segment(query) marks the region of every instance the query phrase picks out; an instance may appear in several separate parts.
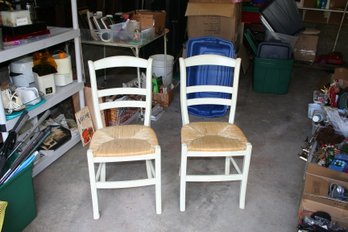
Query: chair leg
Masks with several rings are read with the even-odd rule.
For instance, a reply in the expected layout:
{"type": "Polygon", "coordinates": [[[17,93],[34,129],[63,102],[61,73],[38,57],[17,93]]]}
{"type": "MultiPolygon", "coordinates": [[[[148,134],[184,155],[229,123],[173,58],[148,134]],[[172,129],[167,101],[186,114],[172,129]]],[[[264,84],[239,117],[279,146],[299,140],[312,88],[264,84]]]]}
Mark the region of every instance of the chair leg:
{"type": "Polygon", "coordinates": [[[100,181],[105,182],[106,180],[106,163],[102,163],[101,166],[101,170],[100,181]]]}
{"type": "Polygon", "coordinates": [[[180,172],[180,211],[184,212],[185,211],[186,195],[186,182],[187,164],[187,149],[186,145],[182,145],[181,163],[180,172]]]}
{"type": "Polygon", "coordinates": [[[92,152],[89,150],[87,151],[87,155],[89,174],[90,183],[92,202],[93,213],[93,217],[94,219],[98,219],[100,218],[98,202],[98,198],[96,185],[95,166],[94,168],[93,156],[92,152]]]}
{"type": "Polygon", "coordinates": [[[246,208],[245,207],[246,190],[247,186],[248,176],[250,164],[251,156],[251,152],[252,148],[251,144],[247,144],[247,149],[246,147],[245,155],[243,161],[243,171],[241,183],[240,192],[240,198],[239,207],[242,209],[246,208]]]}
{"type": "Polygon", "coordinates": [[[155,186],[156,196],[156,212],[157,214],[161,214],[162,212],[162,207],[161,188],[161,154],[160,147],[157,147],[156,149],[155,168],[155,176],[156,182],[155,186]]]}
{"type": "Polygon", "coordinates": [[[144,161],[146,162],[146,167],[147,175],[149,179],[152,178],[153,178],[151,170],[151,162],[153,161],[149,160],[144,161]]]}
{"type": "Polygon", "coordinates": [[[226,157],[225,160],[225,175],[229,175],[230,173],[230,164],[231,160],[230,162],[230,157],[226,157]]]}

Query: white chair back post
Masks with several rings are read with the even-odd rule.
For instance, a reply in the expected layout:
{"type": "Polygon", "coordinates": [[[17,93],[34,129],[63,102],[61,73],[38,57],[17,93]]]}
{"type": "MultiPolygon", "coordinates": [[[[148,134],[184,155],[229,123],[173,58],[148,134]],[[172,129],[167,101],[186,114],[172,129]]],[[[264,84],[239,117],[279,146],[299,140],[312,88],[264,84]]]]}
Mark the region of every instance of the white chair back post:
{"type": "Polygon", "coordinates": [[[152,70],[152,58],[146,59],[136,57],[128,56],[113,56],[94,61],[88,61],[88,65],[89,69],[91,86],[92,92],[92,99],[94,107],[94,112],[96,119],[96,123],[97,129],[103,128],[103,122],[101,114],[101,111],[114,108],[124,108],[128,107],[141,108],[145,109],[144,118],[144,126],[150,126],[151,122],[152,96],[152,88],[141,88],[139,82],[139,87],[119,87],[103,89],[97,89],[97,82],[96,71],[110,68],[125,67],[143,68],[146,69],[146,86],[151,86],[152,70]],[[100,99],[104,97],[113,96],[117,95],[135,95],[144,96],[145,99],[142,98],[138,100],[130,100],[128,99],[121,101],[104,102],[100,99]]]}
{"type": "Polygon", "coordinates": [[[236,59],[219,55],[211,54],[206,54],[202,55],[198,55],[186,58],[179,58],[180,68],[180,95],[181,107],[182,121],[183,125],[187,124],[190,122],[189,118],[188,107],[195,105],[224,105],[230,107],[229,119],[229,123],[234,123],[235,113],[238,93],[239,77],[240,73],[241,59],[239,58],[236,59]],[[213,65],[229,67],[233,68],[233,86],[205,85],[187,86],[187,68],[195,66],[201,66],[204,65],[213,65]],[[188,99],[186,95],[194,93],[198,93],[200,92],[218,92],[230,94],[232,98],[228,99],[215,97],[196,97],[192,99],[188,99]]]}

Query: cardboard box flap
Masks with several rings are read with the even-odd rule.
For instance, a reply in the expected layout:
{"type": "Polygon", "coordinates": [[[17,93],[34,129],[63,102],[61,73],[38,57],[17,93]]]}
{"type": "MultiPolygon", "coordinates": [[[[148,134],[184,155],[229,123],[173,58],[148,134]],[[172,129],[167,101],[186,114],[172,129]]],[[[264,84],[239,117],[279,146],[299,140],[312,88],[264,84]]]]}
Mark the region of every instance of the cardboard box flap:
{"type": "Polygon", "coordinates": [[[307,170],[306,172],[314,176],[319,176],[322,178],[333,179],[338,181],[347,182],[348,184],[348,177],[347,173],[341,172],[340,172],[326,168],[323,168],[322,166],[315,164],[311,163],[307,165],[307,170]]]}
{"type": "Polygon", "coordinates": [[[205,3],[193,3],[189,2],[186,11],[185,16],[198,16],[207,15],[212,16],[233,17],[234,15],[234,4],[225,4],[205,3]]]}

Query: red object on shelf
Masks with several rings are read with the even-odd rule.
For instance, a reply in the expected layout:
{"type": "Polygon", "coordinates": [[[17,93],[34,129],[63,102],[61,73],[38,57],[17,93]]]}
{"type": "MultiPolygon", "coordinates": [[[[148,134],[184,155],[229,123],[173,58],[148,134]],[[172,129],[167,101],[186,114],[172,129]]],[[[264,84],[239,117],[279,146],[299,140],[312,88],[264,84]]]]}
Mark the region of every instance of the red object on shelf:
{"type": "Polygon", "coordinates": [[[329,54],[328,53],[328,57],[327,62],[330,64],[343,64],[343,58],[341,54],[337,52],[333,52],[329,54]]]}
{"type": "Polygon", "coordinates": [[[25,34],[13,36],[8,35],[4,35],[3,37],[3,41],[6,42],[16,41],[18,40],[31,38],[37,36],[50,34],[50,31],[48,29],[44,29],[44,30],[37,31],[25,34]]]}
{"type": "Polygon", "coordinates": [[[337,52],[334,52],[324,55],[317,56],[316,63],[325,64],[331,64],[340,65],[344,63],[343,60],[343,58],[341,54],[337,52]]]}
{"type": "Polygon", "coordinates": [[[254,24],[261,23],[260,14],[257,12],[250,12],[244,11],[243,10],[242,15],[241,21],[248,24],[254,24]]]}

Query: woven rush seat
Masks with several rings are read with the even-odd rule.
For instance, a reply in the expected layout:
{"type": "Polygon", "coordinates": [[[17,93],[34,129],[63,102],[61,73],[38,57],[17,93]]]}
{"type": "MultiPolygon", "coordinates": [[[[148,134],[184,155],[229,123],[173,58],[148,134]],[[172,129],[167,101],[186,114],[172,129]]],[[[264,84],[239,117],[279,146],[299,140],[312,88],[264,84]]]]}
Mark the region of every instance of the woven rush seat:
{"type": "Polygon", "coordinates": [[[155,133],[153,129],[149,127],[141,125],[122,125],[124,126],[113,127],[109,127],[103,128],[95,132],[91,141],[90,148],[93,152],[94,157],[121,156],[131,156],[147,154],[155,152],[155,146],[159,144],[155,133]]]}
{"type": "Polygon", "coordinates": [[[194,123],[187,124],[183,126],[181,131],[182,135],[182,143],[186,144],[188,151],[232,151],[245,150],[246,148],[247,139],[241,129],[236,125],[225,122],[192,122],[194,123]]]}

